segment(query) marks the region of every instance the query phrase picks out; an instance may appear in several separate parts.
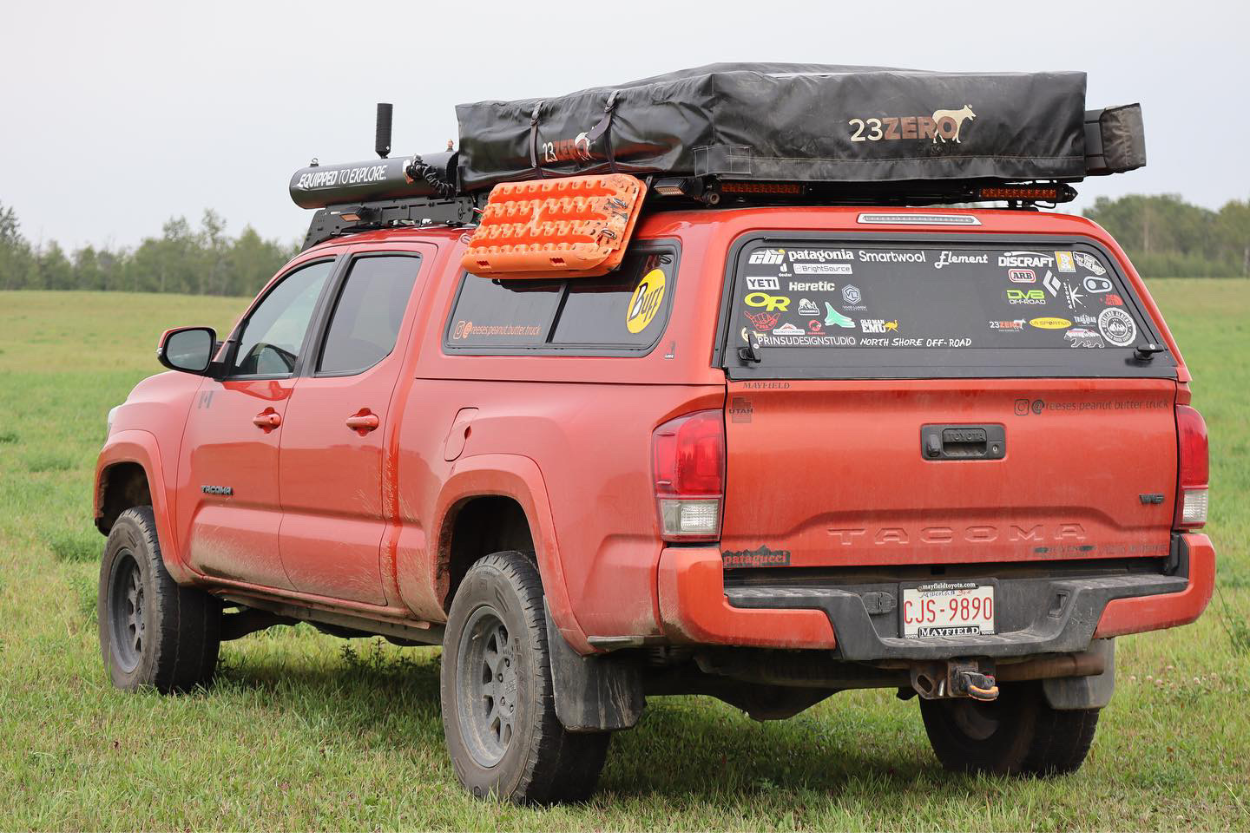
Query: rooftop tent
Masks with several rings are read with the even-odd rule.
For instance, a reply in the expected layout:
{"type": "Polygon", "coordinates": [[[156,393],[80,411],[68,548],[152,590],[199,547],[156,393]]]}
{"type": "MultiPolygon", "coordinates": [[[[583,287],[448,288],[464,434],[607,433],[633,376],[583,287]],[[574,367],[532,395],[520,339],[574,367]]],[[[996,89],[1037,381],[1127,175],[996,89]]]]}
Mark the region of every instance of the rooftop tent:
{"type": "Polygon", "coordinates": [[[890,183],[952,181],[1025,182],[1043,180],[1077,181],[1092,173],[1109,173],[1145,164],[1138,107],[1092,112],[1093,126],[1086,124],[1084,72],[958,73],[806,64],[722,63],[549,98],[482,102],[457,106],[460,136],[459,178],[462,191],[481,190],[503,181],[612,172],[710,176],[731,180],[861,183],[890,183]],[[1086,137],[1103,139],[1096,161],[1087,165],[1086,137]]]}

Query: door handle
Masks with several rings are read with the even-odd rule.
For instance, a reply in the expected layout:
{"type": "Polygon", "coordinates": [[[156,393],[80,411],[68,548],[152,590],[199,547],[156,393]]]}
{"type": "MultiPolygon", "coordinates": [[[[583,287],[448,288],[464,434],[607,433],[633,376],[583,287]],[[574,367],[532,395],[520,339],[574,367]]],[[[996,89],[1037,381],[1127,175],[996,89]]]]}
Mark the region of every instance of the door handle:
{"type": "Polygon", "coordinates": [[[362,409],[358,413],[348,417],[345,422],[346,426],[350,429],[356,431],[362,436],[378,428],[380,423],[379,418],[376,414],[371,413],[368,409],[362,409]]]}
{"type": "Polygon", "coordinates": [[[922,425],[921,433],[922,455],[927,460],[996,460],[1005,458],[1005,429],[1003,425],[995,424],[969,425],[930,425],[922,425]]]}
{"type": "Polygon", "coordinates": [[[276,412],[272,408],[268,408],[263,412],[255,416],[252,421],[257,426],[268,432],[281,425],[281,415],[276,412]]]}

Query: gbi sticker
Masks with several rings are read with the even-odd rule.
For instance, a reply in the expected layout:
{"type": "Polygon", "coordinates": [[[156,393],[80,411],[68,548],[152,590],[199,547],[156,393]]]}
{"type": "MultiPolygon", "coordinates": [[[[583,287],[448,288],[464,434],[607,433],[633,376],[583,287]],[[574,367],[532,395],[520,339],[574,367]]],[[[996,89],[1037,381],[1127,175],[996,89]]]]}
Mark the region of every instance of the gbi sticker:
{"type": "Polygon", "coordinates": [[[661,305],[665,290],[665,276],[663,270],[653,268],[642,280],[632,295],[627,312],[626,328],[632,333],[639,333],[646,329],[654,318],[661,305]]]}

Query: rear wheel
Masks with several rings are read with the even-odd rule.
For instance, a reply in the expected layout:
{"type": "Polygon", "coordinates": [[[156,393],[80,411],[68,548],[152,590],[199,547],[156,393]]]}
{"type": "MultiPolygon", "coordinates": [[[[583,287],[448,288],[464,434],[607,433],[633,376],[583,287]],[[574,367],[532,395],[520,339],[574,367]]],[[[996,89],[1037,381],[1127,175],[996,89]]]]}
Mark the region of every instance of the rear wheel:
{"type": "Polygon", "coordinates": [[[151,506],[131,508],[120,515],[109,534],[102,561],[98,597],[99,639],[104,663],[115,687],[129,690],[149,686],[167,694],[210,684],[217,662],[220,642],[221,606],[219,600],[197,588],[178,586],[164,567],[151,506]]]}
{"type": "Polygon", "coordinates": [[[445,633],[441,675],[442,712],[447,746],[458,778],[475,796],[542,803],[583,799],[593,791],[604,762],[610,738],[608,733],[572,733],[565,730],[555,712],[540,578],[530,558],[519,552],[505,552],[483,557],[469,569],[453,600],[445,633]]]}
{"type": "Polygon", "coordinates": [[[991,703],[982,703],[966,698],[947,700],[921,700],[921,710],[926,730],[936,756],[947,770],[1019,775],[1050,775],[1076,772],[1086,758],[1095,734],[1100,709],[1056,710],[1047,703],[1039,681],[1003,684],[999,698],[991,703]]]}

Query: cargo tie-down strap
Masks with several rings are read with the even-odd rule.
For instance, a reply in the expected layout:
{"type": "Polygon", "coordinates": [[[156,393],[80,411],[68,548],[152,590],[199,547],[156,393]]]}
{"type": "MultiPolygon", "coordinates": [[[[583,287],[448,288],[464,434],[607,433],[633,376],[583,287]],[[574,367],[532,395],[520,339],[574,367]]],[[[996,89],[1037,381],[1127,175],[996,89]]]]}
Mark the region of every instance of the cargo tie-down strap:
{"type": "MultiPolygon", "coordinates": [[[[600,138],[604,139],[605,156],[609,171],[614,173],[617,171],[611,138],[611,129],[613,114],[617,106],[618,90],[611,90],[603,110],[604,115],[594,127],[577,137],[577,144],[584,147],[588,158],[590,148],[593,148],[600,138]]],[[[545,101],[538,101],[531,112],[530,123],[529,150],[531,166],[539,178],[544,178],[550,175],[540,164],[538,133],[541,112],[545,101]]]]}

